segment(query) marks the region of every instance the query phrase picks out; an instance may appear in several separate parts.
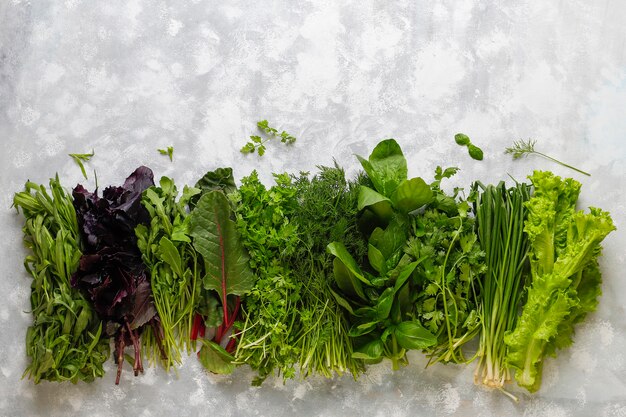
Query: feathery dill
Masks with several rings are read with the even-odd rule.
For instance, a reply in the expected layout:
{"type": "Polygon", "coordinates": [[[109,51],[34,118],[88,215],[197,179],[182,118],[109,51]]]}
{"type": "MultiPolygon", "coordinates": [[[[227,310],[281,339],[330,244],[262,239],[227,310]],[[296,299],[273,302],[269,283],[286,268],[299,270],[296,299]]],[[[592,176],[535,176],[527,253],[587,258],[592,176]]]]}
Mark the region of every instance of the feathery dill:
{"type": "Polygon", "coordinates": [[[505,149],[505,154],[511,154],[514,160],[522,158],[527,156],[531,154],[536,154],[563,166],[585,175],[590,176],[592,175],[577,168],[565,163],[545,154],[535,150],[534,145],[536,144],[536,140],[530,140],[525,141],[521,140],[517,141],[514,141],[513,146],[505,149]]]}

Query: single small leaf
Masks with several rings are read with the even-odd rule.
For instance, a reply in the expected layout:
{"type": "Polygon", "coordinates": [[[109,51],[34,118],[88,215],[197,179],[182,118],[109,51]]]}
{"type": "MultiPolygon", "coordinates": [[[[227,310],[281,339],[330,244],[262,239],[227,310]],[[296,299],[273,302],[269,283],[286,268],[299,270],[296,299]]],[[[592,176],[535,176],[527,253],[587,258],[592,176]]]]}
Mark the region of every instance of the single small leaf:
{"type": "Polygon", "coordinates": [[[396,290],[392,287],[387,287],[383,292],[378,299],[375,306],[376,312],[375,320],[382,321],[388,318],[394,301],[396,290]]]}
{"type": "Polygon", "coordinates": [[[406,214],[423,206],[433,201],[433,193],[430,187],[422,178],[417,177],[401,182],[391,198],[395,207],[401,212],[406,214]]]}
{"type": "Polygon", "coordinates": [[[370,281],[364,276],[360,268],[357,263],[347,250],[343,243],[339,242],[331,242],[327,247],[328,252],[340,259],[349,271],[358,279],[366,284],[371,285],[370,281]]]}
{"type": "Polygon", "coordinates": [[[338,258],[333,259],[333,271],[336,283],[339,288],[345,294],[352,297],[358,297],[365,300],[366,298],[362,288],[361,283],[344,263],[338,258]]]}
{"type": "Polygon", "coordinates": [[[171,240],[164,236],[161,239],[159,243],[159,253],[161,258],[171,267],[173,272],[179,277],[183,277],[183,267],[181,258],[178,250],[172,242],[171,240]]]}
{"type": "Polygon", "coordinates": [[[370,264],[376,271],[382,275],[386,274],[387,269],[384,256],[376,247],[369,243],[368,248],[368,259],[370,264]]]}
{"type": "Polygon", "coordinates": [[[368,322],[366,323],[356,324],[351,327],[348,333],[349,337],[357,337],[362,336],[371,332],[376,329],[378,322],[368,322]]]}
{"type": "Polygon", "coordinates": [[[375,339],[358,348],[353,352],[352,357],[357,359],[370,360],[377,360],[383,355],[384,351],[384,342],[380,339],[375,339]]]}
{"type": "Polygon", "coordinates": [[[408,350],[411,349],[425,349],[436,344],[437,342],[437,338],[417,321],[405,321],[400,323],[396,326],[394,334],[395,334],[398,344],[403,348],[408,350]]]}
{"type": "Polygon", "coordinates": [[[476,160],[483,160],[483,151],[478,147],[474,145],[470,144],[468,147],[468,152],[471,157],[476,160]]]}
{"type": "Polygon", "coordinates": [[[454,138],[455,138],[456,143],[460,145],[465,146],[469,145],[471,143],[470,138],[466,135],[462,133],[457,133],[454,138]]]}
{"type": "Polygon", "coordinates": [[[198,354],[198,357],[201,364],[209,371],[216,374],[231,374],[235,368],[233,356],[228,353],[227,351],[217,344],[211,341],[205,339],[201,339],[203,344],[198,354]]]}

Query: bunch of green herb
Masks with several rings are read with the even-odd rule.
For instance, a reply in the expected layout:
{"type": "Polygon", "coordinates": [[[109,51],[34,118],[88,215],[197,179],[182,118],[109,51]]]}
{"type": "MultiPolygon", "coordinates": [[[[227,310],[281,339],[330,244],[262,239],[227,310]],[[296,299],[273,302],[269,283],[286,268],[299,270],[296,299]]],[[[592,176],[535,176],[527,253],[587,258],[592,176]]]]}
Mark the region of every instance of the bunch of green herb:
{"type": "Polygon", "coordinates": [[[70,285],[70,278],[76,269],[81,255],[77,220],[71,197],[63,189],[57,177],[50,180],[50,195],[45,186],[27,182],[24,191],[15,194],[13,204],[17,209],[21,209],[26,220],[23,228],[25,245],[30,252],[24,263],[26,269],[33,278],[31,286],[31,306],[34,322],[28,329],[26,337],[26,352],[31,361],[24,374],[38,383],[42,380],[57,381],[91,381],[104,374],[103,365],[109,354],[108,338],[102,337],[103,326],[87,300],[70,285]]]}
{"type": "Polygon", "coordinates": [[[187,210],[190,199],[200,193],[199,189],[185,186],[180,197],[174,183],[170,178],[162,177],[158,186],[153,186],[144,191],[141,202],[150,215],[149,227],[141,224],[134,230],[138,239],[137,244],[142,254],[142,259],[150,272],[150,282],[155,303],[164,334],[160,337],[155,337],[150,328],[144,332],[144,347],[150,360],[162,351],[156,345],[160,339],[163,345],[162,350],[166,353],[162,363],[166,369],[181,361],[181,351],[185,350],[189,351],[193,348],[189,338],[198,301],[203,268],[198,255],[192,244],[189,234],[189,218],[187,210]]]}
{"type": "Polygon", "coordinates": [[[452,216],[443,211],[428,208],[424,213],[411,218],[411,237],[404,251],[416,259],[425,259],[417,267],[418,284],[412,299],[416,304],[416,318],[437,337],[437,343],[425,349],[431,364],[439,361],[461,363],[468,362],[463,353],[464,345],[476,336],[480,328],[477,301],[479,290],[477,281],[483,270],[483,254],[479,247],[474,229],[474,220],[468,216],[468,204],[462,201],[457,207],[459,212],[452,216]]]}
{"type": "Polygon", "coordinates": [[[532,154],[535,154],[568,168],[587,176],[592,176],[588,173],[570,165],[562,162],[552,157],[540,152],[535,150],[536,140],[528,140],[526,141],[520,140],[514,142],[512,147],[505,148],[505,154],[511,154],[514,160],[522,158],[532,154]]]}
{"type": "Polygon", "coordinates": [[[360,222],[368,239],[366,260],[355,258],[342,242],[335,241],[328,245],[328,249],[335,257],[333,264],[334,278],[340,294],[334,294],[337,301],[350,314],[351,326],[348,334],[354,338],[355,351],[353,357],[375,363],[385,358],[391,359],[393,370],[406,363],[406,351],[412,349],[423,349],[436,344],[436,338],[415,319],[415,306],[411,300],[417,281],[416,269],[425,258],[413,258],[404,251],[407,243],[411,213],[423,206],[435,201],[431,188],[419,177],[408,179],[407,164],[401,149],[395,140],[388,138],[377,145],[368,159],[358,157],[366,173],[369,184],[360,186],[356,208],[361,211],[360,222]]]}
{"type": "Polygon", "coordinates": [[[259,156],[264,156],[266,149],[266,143],[275,138],[280,138],[281,143],[288,145],[294,144],[297,138],[283,130],[282,132],[278,133],[278,130],[270,126],[269,125],[267,120],[263,120],[258,122],[257,121],[257,126],[261,131],[265,133],[266,137],[262,138],[261,136],[255,135],[250,136],[250,141],[245,144],[239,151],[245,154],[250,153],[258,153],[259,156]]]}
{"type": "Polygon", "coordinates": [[[300,313],[301,331],[296,341],[299,352],[299,369],[304,376],[315,373],[330,377],[335,373],[349,372],[355,376],[363,371],[363,361],[353,356],[352,341],[348,334],[350,326],[345,310],[339,305],[334,296],[333,257],[325,248],[332,241],[341,242],[358,259],[363,259],[367,253],[366,242],[357,225],[359,183],[365,179],[360,177],[352,181],[346,180],[344,171],[338,165],[333,167],[318,167],[320,171],[311,177],[305,173],[293,178],[297,201],[297,208],[289,217],[292,225],[297,229],[298,240],[294,250],[283,254],[282,259],[293,272],[302,287],[298,308],[300,313]]]}
{"type": "Polygon", "coordinates": [[[247,363],[260,374],[252,383],[258,385],[269,375],[276,372],[286,378],[292,378],[295,374],[294,364],[298,362],[301,352],[296,347],[295,341],[300,330],[300,311],[297,306],[303,288],[292,270],[280,260],[296,251],[298,241],[295,226],[291,224],[288,215],[297,209],[296,190],[287,174],[275,174],[276,185],[268,189],[261,183],[255,170],[248,176],[243,178],[239,189],[230,195],[235,205],[237,227],[241,235],[242,241],[250,257],[249,265],[257,276],[257,281],[242,303],[242,321],[236,324],[239,341],[234,355],[237,363],[247,363]]]}
{"type": "Polygon", "coordinates": [[[523,292],[524,276],[527,272],[526,267],[527,263],[528,239],[523,230],[527,212],[525,204],[530,198],[530,188],[528,184],[519,183],[507,189],[503,181],[495,186],[475,183],[472,188],[475,199],[474,205],[476,214],[478,235],[480,244],[485,253],[486,270],[482,279],[481,316],[481,332],[478,353],[478,364],[475,374],[475,381],[503,391],[504,384],[511,378],[506,358],[507,349],[504,343],[504,335],[515,328],[523,292]]]}

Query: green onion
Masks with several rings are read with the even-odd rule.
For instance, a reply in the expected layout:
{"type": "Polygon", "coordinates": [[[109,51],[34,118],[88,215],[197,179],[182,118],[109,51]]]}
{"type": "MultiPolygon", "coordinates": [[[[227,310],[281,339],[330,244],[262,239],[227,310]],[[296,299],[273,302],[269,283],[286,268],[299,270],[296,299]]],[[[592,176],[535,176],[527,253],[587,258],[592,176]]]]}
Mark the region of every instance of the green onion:
{"type": "Polygon", "coordinates": [[[523,279],[526,272],[526,263],[529,244],[523,230],[526,213],[525,203],[530,197],[530,188],[528,184],[519,183],[507,189],[503,181],[496,186],[475,183],[473,189],[479,193],[475,206],[478,230],[479,242],[484,251],[487,270],[482,282],[482,328],[478,353],[479,361],[475,374],[475,382],[499,389],[513,398],[511,394],[504,391],[503,386],[511,378],[506,359],[506,346],[504,342],[505,333],[512,330],[516,324],[520,302],[523,292],[523,279]]]}

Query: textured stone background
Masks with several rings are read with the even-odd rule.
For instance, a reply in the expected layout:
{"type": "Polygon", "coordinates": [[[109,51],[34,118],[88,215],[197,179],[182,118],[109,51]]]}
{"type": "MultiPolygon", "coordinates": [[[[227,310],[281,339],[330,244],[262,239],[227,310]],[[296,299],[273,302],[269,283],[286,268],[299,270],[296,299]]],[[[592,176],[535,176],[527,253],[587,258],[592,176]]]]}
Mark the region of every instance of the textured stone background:
{"type": "Polygon", "coordinates": [[[119,183],[139,164],[148,164],[159,175],[173,176],[177,183],[192,183],[207,170],[231,164],[240,178],[256,167],[268,182],[273,171],[311,170],[317,164],[330,164],[333,156],[352,173],[358,169],[353,153],[367,154],[378,140],[393,136],[401,143],[409,160],[411,173],[429,178],[437,164],[462,167],[454,183],[468,187],[472,180],[497,181],[511,175],[519,179],[539,167],[583,181],[582,206],[595,205],[610,210],[619,228],[623,225],[626,199],[623,184],[626,168],[626,2],[605,0],[569,2],[457,0],[263,2],[243,1],[38,1],[0,0],[0,267],[0,415],[84,416],[239,415],[524,416],[626,416],[626,341],[624,261],[625,236],[621,230],[607,238],[602,263],[605,281],[601,306],[577,332],[575,346],[547,363],[542,390],[514,405],[504,396],[472,385],[473,367],[435,366],[424,370],[425,359],[413,353],[410,366],[392,374],[387,363],[375,366],[356,383],[347,376],[330,381],[315,378],[299,381],[270,380],[261,388],[250,388],[250,372],[243,367],[227,378],[206,375],[193,357],[184,362],[178,377],[153,368],[137,379],[125,372],[120,387],[113,386],[114,372],[90,385],[33,384],[20,378],[26,363],[23,340],[29,321],[29,279],[22,267],[21,220],[10,207],[12,195],[28,179],[43,182],[57,171],[68,188],[82,179],[79,170],[66,154],[96,151],[87,168],[97,170],[100,184],[119,183]],[[271,145],[265,158],[243,157],[238,151],[263,117],[299,137],[292,149],[271,145]],[[590,179],[535,157],[513,163],[502,151],[518,138],[537,138],[538,147],[594,174],[590,179]],[[485,161],[475,163],[453,142],[453,133],[463,131],[485,150],[485,161]],[[173,164],[155,150],[171,145],[175,148],[173,164]]]}

